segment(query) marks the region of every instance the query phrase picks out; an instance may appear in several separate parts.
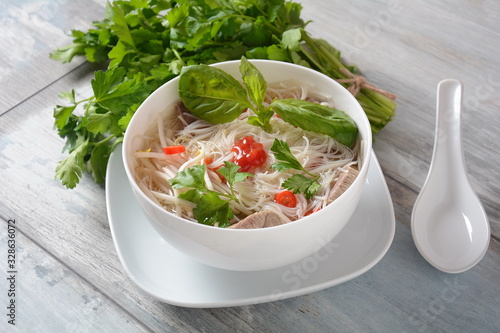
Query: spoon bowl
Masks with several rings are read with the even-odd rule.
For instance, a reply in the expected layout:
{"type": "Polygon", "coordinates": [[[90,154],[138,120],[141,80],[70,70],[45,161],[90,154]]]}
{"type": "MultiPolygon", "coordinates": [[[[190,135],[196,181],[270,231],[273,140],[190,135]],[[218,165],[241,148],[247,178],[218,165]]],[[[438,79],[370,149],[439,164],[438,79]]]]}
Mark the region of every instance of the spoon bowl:
{"type": "Polygon", "coordinates": [[[488,248],[490,237],[490,229],[487,217],[479,198],[473,190],[468,177],[463,154],[461,134],[461,112],[462,84],[456,80],[442,80],[438,86],[438,94],[435,139],[430,169],[425,182],[413,208],[411,224],[412,235],[417,248],[423,257],[432,265],[442,271],[450,273],[457,273],[465,271],[477,264],[484,256],[488,248]]]}

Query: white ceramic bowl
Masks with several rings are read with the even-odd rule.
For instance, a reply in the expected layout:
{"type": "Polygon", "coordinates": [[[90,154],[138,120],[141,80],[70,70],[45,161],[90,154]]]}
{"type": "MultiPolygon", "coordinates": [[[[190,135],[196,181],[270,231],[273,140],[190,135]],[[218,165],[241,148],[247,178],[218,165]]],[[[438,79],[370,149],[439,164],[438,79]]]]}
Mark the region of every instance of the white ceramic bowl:
{"type": "MultiPolygon", "coordinates": [[[[356,99],[344,88],[334,80],[316,71],[304,67],[283,62],[264,60],[250,60],[261,71],[268,83],[273,83],[290,80],[299,80],[313,88],[316,94],[332,98],[336,108],[344,111],[351,116],[356,123],[363,143],[360,151],[362,163],[359,175],[353,183],[340,197],[323,209],[300,220],[275,227],[249,230],[216,228],[183,219],[165,210],[147,197],[138,186],[134,178],[135,161],[133,156],[135,151],[142,149],[141,140],[137,138],[151,128],[158,112],[180,100],[178,94],[178,78],[172,80],[163,85],[147,98],[133,116],[125,134],[123,146],[124,166],[135,196],[150,222],[164,240],[181,252],[202,263],[224,269],[242,271],[252,271],[270,269],[293,263],[310,255],[321,248],[337,235],[348,221],[357,206],[367,174],[372,146],[372,135],[368,119],[356,99]]],[[[214,64],[239,80],[239,60],[214,64]]],[[[140,223],[143,221],[132,221],[129,223],[140,223]]],[[[169,258],[158,258],[163,261],[169,258]]]]}

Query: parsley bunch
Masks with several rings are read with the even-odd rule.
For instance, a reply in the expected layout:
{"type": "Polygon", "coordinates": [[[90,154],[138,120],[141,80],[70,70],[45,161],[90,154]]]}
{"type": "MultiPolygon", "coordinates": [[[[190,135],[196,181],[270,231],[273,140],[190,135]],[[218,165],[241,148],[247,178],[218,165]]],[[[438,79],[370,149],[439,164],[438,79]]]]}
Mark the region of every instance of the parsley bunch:
{"type": "MultiPolygon", "coordinates": [[[[69,188],[75,188],[84,172],[89,172],[97,183],[104,183],[107,163],[112,150],[121,142],[130,118],[143,100],[161,85],[180,74],[181,69],[186,65],[207,64],[247,57],[291,62],[316,69],[335,79],[347,78],[338,68],[345,67],[357,74],[355,66],[345,66],[340,59],[340,53],[325,41],[312,38],[305,30],[306,23],[300,17],[301,5],[292,1],[278,0],[261,1],[249,0],[232,1],[228,0],[118,0],[107,4],[105,16],[101,21],[94,22],[94,28],[84,31],[75,30],[71,31],[72,43],[56,50],[49,56],[64,63],[70,62],[75,56],[83,56],[89,61],[107,65],[106,71],[97,71],[91,83],[94,95],[78,101],[74,91],[61,93],[60,97],[66,101],[65,105],[57,105],[54,110],[55,127],[61,137],[67,140],[64,149],[69,153],[56,167],[56,178],[69,188]]],[[[363,90],[356,96],[365,110],[371,122],[374,133],[383,127],[393,117],[395,106],[393,102],[380,94],[363,90]]]]}

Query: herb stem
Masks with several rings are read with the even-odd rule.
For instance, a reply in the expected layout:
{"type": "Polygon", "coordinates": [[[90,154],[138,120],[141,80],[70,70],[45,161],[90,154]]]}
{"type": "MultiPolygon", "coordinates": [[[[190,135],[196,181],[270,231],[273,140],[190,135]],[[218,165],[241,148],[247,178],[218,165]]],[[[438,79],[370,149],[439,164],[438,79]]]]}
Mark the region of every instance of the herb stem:
{"type": "Polygon", "coordinates": [[[117,136],[112,134],[97,142],[91,142],[90,144],[93,146],[99,146],[106,143],[107,142],[114,138],[117,138],[115,137],[117,136]]]}

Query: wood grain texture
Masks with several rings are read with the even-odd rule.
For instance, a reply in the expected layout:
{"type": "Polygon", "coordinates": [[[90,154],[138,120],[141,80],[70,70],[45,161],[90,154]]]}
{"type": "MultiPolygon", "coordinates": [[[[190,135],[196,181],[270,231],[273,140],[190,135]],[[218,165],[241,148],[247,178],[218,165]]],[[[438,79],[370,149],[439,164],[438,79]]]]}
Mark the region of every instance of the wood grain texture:
{"type": "MultiPolygon", "coordinates": [[[[500,4],[492,1],[479,3],[470,1],[446,2],[434,7],[425,1],[408,2],[396,1],[357,2],[344,7],[338,0],[326,3],[321,11],[308,12],[315,7],[304,4],[304,13],[315,19],[308,28],[312,34],[326,39],[342,51],[345,58],[357,65],[369,81],[398,95],[397,117],[375,138],[374,148],[387,177],[393,178],[405,186],[419,191],[425,180],[431,158],[434,136],[436,95],[437,85],[442,79],[453,78],[460,80],[464,85],[463,108],[463,141],[466,161],[471,182],[483,203],[490,220],[493,235],[498,242],[500,231],[500,214],[498,209],[500,202],[500,169],[497,165],[500,148],[500,58],[492,56],[500,43],[499,22],[500,4]],[[332,22],[327,30],[324,22],[332,22]]],[[[409,226],[410,219],[401,222],[409,226]]]]}
{"type": "MultiPolygon", "coordinates": [[[[19,293],[18,326],[8,326],[2,314],[0,322],[0,331],[19,332],[235,332],[429,332],[500,332],[500,255],[498,239],[500,232],[500,181],[499,154],[500,60],[498,56],[500,3],[493,1],[447,1],[436,3],[428,1],[362,1],[350,2],[318,0],[303,1],[303,18],[314,20],[307,28],[313,36],[324,38],[342,51],[346,59],[357,65],[369,81],[398,95],[398,115],[375,139],[374,148],[384,171],[393,199],[397,225],[394,241],[387,255],[370,271],[349,282],[308,295],[264,304],[212,309],[182,308],[163,303],[146,294],[129,279],[118,258],[109,228],[103,186],[95,185],[87,175],[74,191],[65,189],[52,177],[64,143],[53,129],[52,109],[58,102],[57,93],[74,88],[81,97],[90,95],[90,80],[96,67],[78,60],[74,64],[62,65],[47,58],[51,50],[71,41],[63,34],[72,28],[84,28],[103,16],[105,1],[7,0],[0,16],[0,41],[9,47],[0,49],[0,103],[0,252],[6,249],[6,223],[14,217],[18,223],[19,293]],[[465,85],[463,127],[465,155],[472,183],[486,208],[494,236],[485,258],[474,269],[453,276],[437,271],[420,256],[413,243],[409,227],[412,207],[428,170],[433,145],[436,86],[444,78],[459,78],[465,85]],[[18,49],[12,51],[16,34],[25,37],[18,49]]],[[[0,271],[7,272],[6,260],[0,259],[0,271]]],[[[5,294],[6,280],[1,278],[0,293],[5,294]]]]}
{"type": "Polygon", "coordinates": [[[0,85],[8,89],[0,89],[0,114],[4,113],[22,101],[35,94],[83,62],[82,58],[76,60],[70,64],[64,65],[49,58],[49,54],[59,47],[70,44],[71,40],[68,36],[72,29],[84,30],[90,28],[92,21],[103,18],[105,1],[80,1],[62,0],[58,1],[46,0],[2,0],[2,9],[0,13],[0,71],[0,85]]]}

